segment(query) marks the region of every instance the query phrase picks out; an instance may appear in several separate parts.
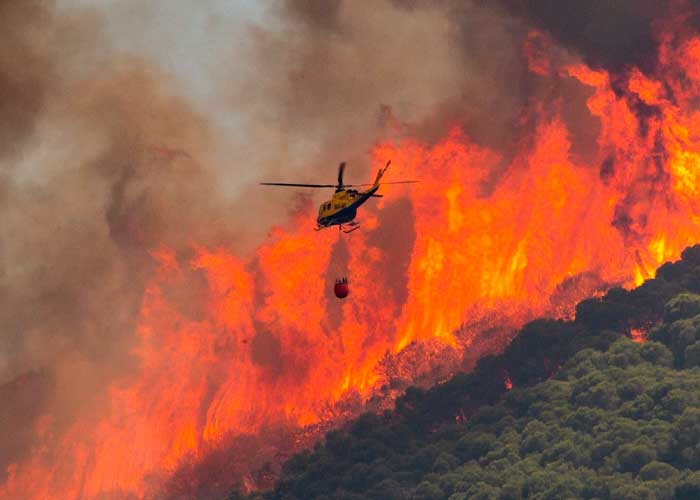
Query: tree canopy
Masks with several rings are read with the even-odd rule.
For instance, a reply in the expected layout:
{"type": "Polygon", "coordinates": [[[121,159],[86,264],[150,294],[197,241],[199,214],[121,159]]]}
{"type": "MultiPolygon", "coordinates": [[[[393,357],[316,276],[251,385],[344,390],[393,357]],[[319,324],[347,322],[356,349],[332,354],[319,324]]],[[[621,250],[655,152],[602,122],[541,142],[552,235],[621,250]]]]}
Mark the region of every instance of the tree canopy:
{"type": "MultiPolygon", "coordinates": [[[[503,499],[700,499],[700,276],[700,245],[684,250],[681,261],[662,265],[656,278],[631,291],[615,288],[601,298],[588,299],[577,305],[575,321],[537,320],[526,325],[501,355],[484,357],[470,374],[461,374],[427,391],[411,388],[396,401],[395,409],[381,414],[365,414],[340,430],[331,431],[316,447],[290,458],[273,490],[249,495],[248,500],[297,499],[503,499]],[[632,342],[632,330],[649,331],[646,343],[632,342]]],[[[234,491],[230,498],[247,498],[234,491]]]]}

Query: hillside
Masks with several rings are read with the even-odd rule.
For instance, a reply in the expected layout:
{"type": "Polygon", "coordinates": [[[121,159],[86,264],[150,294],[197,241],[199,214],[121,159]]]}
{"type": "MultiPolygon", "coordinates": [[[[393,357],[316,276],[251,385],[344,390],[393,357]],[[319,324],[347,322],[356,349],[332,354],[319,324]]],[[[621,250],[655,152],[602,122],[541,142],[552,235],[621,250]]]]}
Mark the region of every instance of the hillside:
{"type": "MultiPolygon", "coordinates": [[[[700,294],[700,245],[685,250],[680,261],[663,265],[652,280],[631,291],[612,289],[604,297],[585,300],[577,305],[575,321],[538,320],[528,324],[501,355],[483,358],[472,373],[458,376],[425,392],[411,387],[397,402],[395,409],[380,415],[366,414],[342,429],[328,433],[324,442],[288,461],[273,491],[250,494],[249,500],[286,499],[501,499],[537,498],[658,499],[700,499],[700,294]],[[629,338],[647,335],[646,342],[634,342],[629,338]]],[[[228,498],[247,498],[235,491],[228,498]]]]}

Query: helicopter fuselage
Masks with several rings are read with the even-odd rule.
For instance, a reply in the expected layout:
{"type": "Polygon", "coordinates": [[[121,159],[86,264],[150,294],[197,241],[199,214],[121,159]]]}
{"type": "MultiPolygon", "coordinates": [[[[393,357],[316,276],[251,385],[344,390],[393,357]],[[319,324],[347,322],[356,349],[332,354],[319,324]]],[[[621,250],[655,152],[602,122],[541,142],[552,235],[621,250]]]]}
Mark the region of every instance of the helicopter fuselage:
{"type": "Polygon", "coordinates": [[[351,189],[344,189],[336,191],[331,200],[326,201],[320,205],[317,220],[317,228],[319,229],[336,225],[340,225],[350,223],[355,219],[358,207],[367,201],[370,197],[374,196],[380,185],[376,184],[366,191],[359,191],[351,189]]]}

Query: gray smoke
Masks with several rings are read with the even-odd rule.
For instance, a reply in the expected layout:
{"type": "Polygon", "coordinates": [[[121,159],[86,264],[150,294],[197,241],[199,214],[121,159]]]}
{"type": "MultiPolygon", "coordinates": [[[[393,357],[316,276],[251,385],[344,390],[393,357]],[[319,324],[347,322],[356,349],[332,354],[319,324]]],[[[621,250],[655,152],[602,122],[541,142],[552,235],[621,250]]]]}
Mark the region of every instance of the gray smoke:
{"type": "Polygon", "coordinates": [[[658,27],[658,23],[664,19],[672,7],[680,7],[686,12],[692,12],[698,8],[697,0],[623,0],[609,1],[605,0],[575,1],[540,0],[498,0],[508,11],[527,20],[535,26],[548,32],[560,42],[582,56],[588,64],[614,71],[619,71],[625,67],[636,66],[644,70],[651,70],[655,63],[655,55],[658,41],[654,34],[658,27]]]}

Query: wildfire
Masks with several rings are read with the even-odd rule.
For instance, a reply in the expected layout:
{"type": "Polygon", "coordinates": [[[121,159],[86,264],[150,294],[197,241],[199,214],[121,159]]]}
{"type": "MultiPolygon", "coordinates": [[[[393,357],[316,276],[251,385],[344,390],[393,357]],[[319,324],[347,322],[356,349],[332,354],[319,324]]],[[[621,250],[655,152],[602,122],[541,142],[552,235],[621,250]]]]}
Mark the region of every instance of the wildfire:
{"type": "MultiPolygon", "coordinates": [[[[457,127],[433,146],[407,138],[377,145],[372,152],[373,165],[382,165],[390,158],[402,177],[422,179],[410,188],[385,187],[390,194],[364,215],[366,229],[343,239],[334,231],[313,233],[314,207],[302,210],[288,227],[276,227],[252,256],[236,256],[222,248],[195,247],[186,258],[164,247],[152,253],[158,266],[143,297],[134,355],[139,361],[137,375],[110,387],[110,405],[98,415],[76,421],[66,432],[53,435],[47,419],[41,419],[41,440],[27,460],[10,467],[0,493],[3,498],[96,498],[101,494],[148,496],[153,476],[170,474],[183,460],[200,457],[231,435],[253,434],[270,425],[308,426],[329,419],[329,408],[349,398],[366,401],[388,380],[378,367],[382,360],[418,342],[436,342],[451,349],[468,349],[480,332],[467,329],[466,339],[454,333],[465,324],[516,326],[541,314],[567,314],[576,301],[612,284],[638,285],[666,260],[678,257],[684,247],[699,240],[700,131],[700,37],[675,34],[662,35],[657,71],[650,75],[631,68],[623,81],[579,63],[558,69],[540,54],[541,38],[527,37],[532,72],[539,78],[570,79],[589,91],[588,111],[599,120],[598,157],[590,165],[571,153],[572,137],[560,110],[567,104],[561,99],[527,110],[536,126],[512,159],[474,144],[457,127]],[[339,254],[345,252],[352,279],[352,297],[340,304],[330,293],[339,254]],[[201,303],[184,306],[171,298],[172,290],[198,283],[201,303]],[[390,224],[403,228],[387,235],[390,224]]],[[[509,339],[499,335],[489,341],[495,350],[509,339]]]]}
{"type": "Polygon", "coordinates": [[[646,340],[648,332],[640,329],[632,329],[630,333],[631,339],[635,342],[640,343],[644,343],[646,340]]]}

